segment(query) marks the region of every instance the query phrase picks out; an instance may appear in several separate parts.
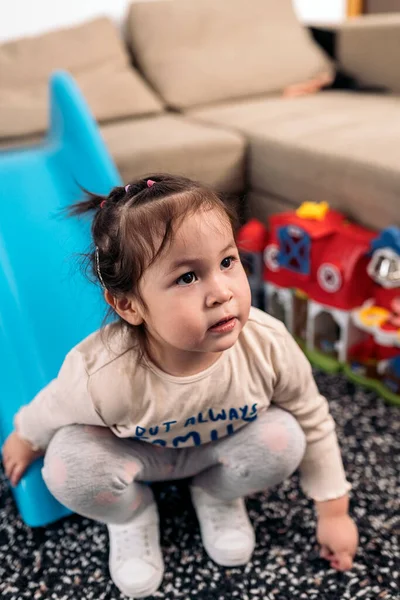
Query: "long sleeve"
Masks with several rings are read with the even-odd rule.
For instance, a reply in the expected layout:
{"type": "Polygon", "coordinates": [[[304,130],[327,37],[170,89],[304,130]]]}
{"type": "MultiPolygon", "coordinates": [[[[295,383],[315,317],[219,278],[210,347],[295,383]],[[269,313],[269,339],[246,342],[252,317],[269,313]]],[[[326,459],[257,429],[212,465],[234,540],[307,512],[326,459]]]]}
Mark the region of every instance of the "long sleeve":
{"type": "Polygon", "coordinates": [[[104,426],[105,424],[95,410],[88,391],[88,375],[80,352],[74,348],[66,357],[57,377],[38,393],[30,403],[22,407],[17,414],[14,421],[16,429],[21,437],[30,442],[33,446],[45,450],[55,432],[60,428],[72,424],[83,424],[104,426]]]}
{"type": "Polygon", "coordinates": [[[310,364],[297,344],[284,327],[282,328],[283,342],[275,345],[275,367],[278,377],[272,402],[295,416],[303,430],[305,434],[307,443],[304,457],[300,466],[301,484],[304,492],[310,497],[317,501],[324,501],[340,497],[347,493],[351,487],[346,479],[336,433],[334,420],[330,414],[327,400],[319,393],[313,377],[310,364]]]}

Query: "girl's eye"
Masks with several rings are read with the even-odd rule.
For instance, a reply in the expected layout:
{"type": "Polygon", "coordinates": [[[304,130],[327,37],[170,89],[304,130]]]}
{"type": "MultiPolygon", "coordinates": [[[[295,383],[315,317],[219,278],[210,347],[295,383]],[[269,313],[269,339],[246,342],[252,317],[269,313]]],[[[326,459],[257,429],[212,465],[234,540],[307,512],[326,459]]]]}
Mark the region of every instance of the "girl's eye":
{"type": "Polygon", "coordinates": [[[226,269],[232,266],[232,263],[236,261],[236,259],[234,256],[231,256],[224,258],[221,263],[222,267],[226,269]]]}
{"type": "Polygon", "coordinates": [[[177,282],[177,285],[186,286],[191,284],[196,280],[196,276],[194,272],[188,272],[183,275],[177,279],[176,284],[177,282]]]}

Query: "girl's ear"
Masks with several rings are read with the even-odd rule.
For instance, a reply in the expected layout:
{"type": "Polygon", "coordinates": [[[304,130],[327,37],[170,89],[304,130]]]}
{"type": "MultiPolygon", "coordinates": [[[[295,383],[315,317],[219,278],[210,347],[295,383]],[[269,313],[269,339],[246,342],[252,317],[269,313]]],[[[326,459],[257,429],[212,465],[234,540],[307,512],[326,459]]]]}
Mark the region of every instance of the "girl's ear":
{"type": "Polygon", "coordinates": [[[138,301],[133,298],[124,297],[118,298],[114,297],[108,290],[105,290],[104,297],[106,301],[115,311],[119,316],[129,323],[133,325],[137,326],[143,323],[143,318],[138,301]]]}

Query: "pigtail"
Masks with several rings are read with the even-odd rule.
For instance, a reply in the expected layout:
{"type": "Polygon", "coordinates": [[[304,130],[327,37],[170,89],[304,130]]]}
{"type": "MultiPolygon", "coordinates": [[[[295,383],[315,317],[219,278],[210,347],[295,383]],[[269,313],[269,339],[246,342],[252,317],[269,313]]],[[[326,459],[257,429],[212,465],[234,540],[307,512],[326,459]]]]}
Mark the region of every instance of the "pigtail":
{"type": "Polygon", "coordinates": [[[81,188],[85,195],[85,199],[67,207],[64,212],[69,217],[77,217],[88,213],[97,211],[98,209],[103,208],[107,203],[114,204],[126,197],[126,192],[124,187],[120,186],[116,186],[111,191],[108,196],[106,196],[95,194],[83,188],[81,188]]]}
{"type": "Polygon", "coordinates": [[[107,197],[99,195],[94,194],[86,190],[84,190],[86,196],[85,199],[67,207],[65,210],[66,216],[70,217],[74,217],[78,216],[98,210],[103,202],[107,200],[107,197]]]}

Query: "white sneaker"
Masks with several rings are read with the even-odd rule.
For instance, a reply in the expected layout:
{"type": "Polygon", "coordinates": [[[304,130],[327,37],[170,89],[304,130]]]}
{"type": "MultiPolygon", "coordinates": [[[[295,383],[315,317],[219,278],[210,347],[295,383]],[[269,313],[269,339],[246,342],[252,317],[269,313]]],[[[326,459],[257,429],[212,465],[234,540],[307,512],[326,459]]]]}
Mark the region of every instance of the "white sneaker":
{"type": "Polygon", "coordinates": [[[152,594],[157,591],[163,578],[164,567],[159,538],[159,519],[156,504],[152,502],[141,514],[125,524],[112,524],[108,525],[110,541],[110,548],[109,567],[111,576],[116,586],[126,595],[133,598],[141,598],[152,594]]]}
{"type": "Polygon", "coordinates": [[[222,566],[237,566],[246,564],[250,559],[255,546],[255,534],[246,511],[245,504],[242,498],[229,502],[225,502],[215,498],[200,488],[191,485],[191,493],[192,501],[198,517],[204,547],[210,557],[218,564],[222,566]]]}

